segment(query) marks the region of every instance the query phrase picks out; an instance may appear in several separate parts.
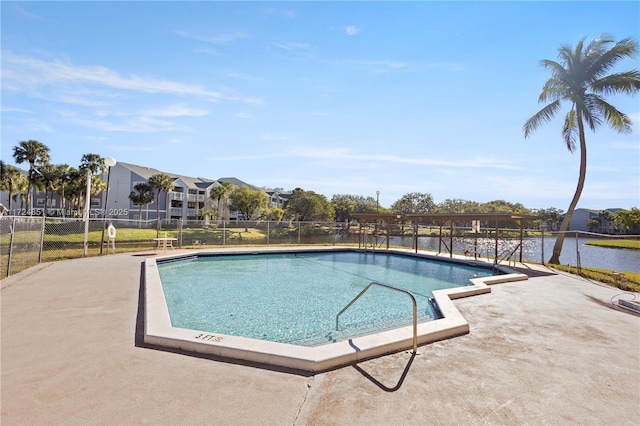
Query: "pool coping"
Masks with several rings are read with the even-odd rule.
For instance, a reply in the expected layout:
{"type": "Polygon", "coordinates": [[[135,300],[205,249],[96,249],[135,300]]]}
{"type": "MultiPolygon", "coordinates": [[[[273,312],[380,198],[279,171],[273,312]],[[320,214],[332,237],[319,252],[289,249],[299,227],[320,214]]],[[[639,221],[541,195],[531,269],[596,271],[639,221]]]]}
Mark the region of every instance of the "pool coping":
{"type": "MultiPolygon", "coordinates": [[[[282,248],[227,250],[205,249],[147,259],[144,266],[144,343],[151,345],[266,365],[316,373],[325,371],[391,353],[413,349],[413,326],[402,327],[314,347],[308,347],[173,327],[171,323],[156,261],[187,258],[199,255],[299,252],[340,251],[364,251],[360,249],[338,247],[298,248],[282,248]]],[[[499,265],[503,275],[471,279],[472,285],[461,287],[434,291],[433,296],[444,318],[417,324],[418,346],[469,333],[469,324],[455,306],[452,300],[491,292],[489,285],[529,279],[527,275],[518,273],[499,265]]],[[[433,255],[391,249],[380,252],[404,255],[487,268],[488,262],[454,258],[445,258],[433,255]]]]}

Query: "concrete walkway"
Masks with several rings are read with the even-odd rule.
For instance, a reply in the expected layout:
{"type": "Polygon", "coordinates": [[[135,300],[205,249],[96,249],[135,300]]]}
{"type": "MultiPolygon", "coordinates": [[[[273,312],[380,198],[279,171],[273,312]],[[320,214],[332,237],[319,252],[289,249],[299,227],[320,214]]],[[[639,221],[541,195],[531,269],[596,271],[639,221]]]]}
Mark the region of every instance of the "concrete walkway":
{"type": "Polygon", "coordinates": [[[141,265],[146,255],[123,254],[43,264],[1,281],[1,424],[180,424],[295,425],[318,424],[346,425],[357,424],[526,424],[635,425],[640,417],[640,317],[613,307],[610,300],[619,290],[569,276],[540,274],[526,281],[494,285],[492,293],[454,301],[470,324],[471,334],[421,347],[419,356],[397,353],[313,376],[304,376],[218,360],[143,347],[140,343],[141,322],[139,307],[141,265]]]}

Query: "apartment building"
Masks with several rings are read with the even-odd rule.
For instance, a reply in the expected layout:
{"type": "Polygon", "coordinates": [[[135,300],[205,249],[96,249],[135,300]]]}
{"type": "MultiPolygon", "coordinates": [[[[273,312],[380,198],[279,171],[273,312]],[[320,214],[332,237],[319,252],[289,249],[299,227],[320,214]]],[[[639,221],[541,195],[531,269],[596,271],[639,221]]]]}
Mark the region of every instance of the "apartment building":
{"type": "MultiPolygon", "coordinates": [[[[236,186],[246,185],[250,188],[263,190],[270,198],[269,207],[283,207],[288,198],[285,192],[260,189],[239,179],[232,177],[213,179],[180,175],[166,172],[153,168],[123,162],[119,162],[110,168],[108,197],[106,191],[91,197],[90,206],[90,216],[98,218],[104,214],[107,218],[138,220],[156,220],[158,212],[161,219],[180,219],[184,221],[199,220],[210,220],[208,213],[213,209],[221,213],[220,217],[230,220],[242,219],[240,212],[229,210],[229,200],[215,200],[210,199],[210,190],[224,182],[229,182],[236,186]],[[167,193],[160,192],[158,199],[147,205],[140,206],[133,204],[129,197],[137,183],[147,182],[151,176],[159,173],[165,173],[173,179],[173,189],[167,193]]],[[[63,206],[61,197],[55,194],[49,194],[47,201],[49,215],[62,216],[61,211],[65,209],[66,217],[81,216],[82,212],[73,211],[63,206]]],[[[45,203],[45,193],[33,190],[34,215],[40,215],[45,203]]],[[[28,206],[21,212],[14,201],[10,214],[23,215],[28,214],[28,206]]],[[[8,206],[9,194],[3,190],[0,194],[0,202],[4,207],[8,206]]],[[[102,179],[107,180],[106,174],[102,179]]]]}

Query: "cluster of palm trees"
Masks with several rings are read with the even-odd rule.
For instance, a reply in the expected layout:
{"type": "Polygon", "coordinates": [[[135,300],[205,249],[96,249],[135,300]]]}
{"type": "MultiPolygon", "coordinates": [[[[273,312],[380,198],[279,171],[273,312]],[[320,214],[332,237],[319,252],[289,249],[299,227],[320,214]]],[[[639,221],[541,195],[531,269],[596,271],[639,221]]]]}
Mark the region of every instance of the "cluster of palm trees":
{"type": "Polygon", "coordinates": [[[20,214],[33,215],[36,211],[33,205],[33,190],[45,193],[43,215],[47,216],[53,211],[63,217],[70,216],[78,216],[85,201],[88,175],[92,175],[90,195],[96,195],[105,189],[106,185],[100,176],[107,170],[103,158],[97,154],[86,154],[82,156],[80,165],[77,169],[66,164],[52,164],[49,148],[44,144],[35,140],[20,141],[13,149],[13,158],[17,164],[28,163],[29,168],[26,174],[18,168],[0,161],[1,174],[0,183],[0,189],[9,192],[8,211],[14,213],[14,202],[20,201],[20,214]],[[58,194],[63,202],[59,209],[49,209],[48,194],[58,194]]]}
{"type": "MultiPolygon", "coordinates": [[[[133,204],[139,206],[139,220],[142,221],[142,206],[150,204],[155,200],[159,200],[159,195],[161,191],[167,193],[173,189],[175,180],[165,173],[157,173],[149,177],[148,182],[140,182],[134,185],[134,191],[130,191],[129,198],[133,204]]],[[[160,216],[159,211],[160,203],[158,202],[156,206],[157,230],[159,232],[161,228],[160,216]]]]}

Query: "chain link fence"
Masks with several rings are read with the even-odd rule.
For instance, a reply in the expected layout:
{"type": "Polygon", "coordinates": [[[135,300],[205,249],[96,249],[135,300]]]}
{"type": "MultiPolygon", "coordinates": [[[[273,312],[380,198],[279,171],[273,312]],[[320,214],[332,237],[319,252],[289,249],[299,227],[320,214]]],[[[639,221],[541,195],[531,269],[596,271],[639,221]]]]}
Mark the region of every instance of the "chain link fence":
{"type": "Polygon", "coordinates": [[[169,238],[168,247],[193,249],[210,247],[252,245],[319,245],[358,244],[358,228],[341,223],[286,221],[235,221],[215,222],[171,220],[162,222],[118,219],[90,219],[86,222],[77,218],[54,218],[11,216],[1,216],[0,221],[0,279],[40,263],[89,256],[107,255],[116,252],[155,251],[164,248],[158,238],[169,238]],[[110,224],[114,229],[109,231],[110,224]]]}
{"type": "Polygon", "coordinates": [[[16,273],[35,265],[41,261],[41,252],[44,222],[43,218],[39,217],[3,216],[0,219],[0,278],[4,278],[12,273],[16,273]]]}

